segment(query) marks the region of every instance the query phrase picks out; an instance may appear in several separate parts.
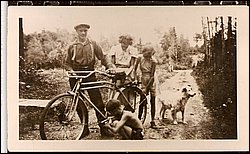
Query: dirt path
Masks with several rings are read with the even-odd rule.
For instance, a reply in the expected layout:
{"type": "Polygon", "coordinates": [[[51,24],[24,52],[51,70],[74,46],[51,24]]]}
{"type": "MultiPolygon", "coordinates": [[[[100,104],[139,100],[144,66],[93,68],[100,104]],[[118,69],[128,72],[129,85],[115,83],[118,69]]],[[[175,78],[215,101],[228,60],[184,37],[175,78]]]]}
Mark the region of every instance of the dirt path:
{"type": "MultiPolygon", "coordinates": [[[[198,89],[198,84],[197,86],[195,79],[191,75],[192,70],[178,70],[176,75],[170,78],[165,80],[165,82],[160,85],[160,91],[165,93],[166,97],[171,97],[171,93],[172,94],[182,87],[187,85],[191,85],[196,94],[193,98],[190,98],[188,104],[187,102],[185,113],[185,117],[187,124],[178,123],[177,125],[173,125],[171,120],[172,120],[170,111],[167,110],[166,119],[161,120],[157,120],[158,125],[165,126],[161,129],[156,130],[149,128],[150,114],[147,117],[147,121],[145,125],[145,139],[156,139],[154,140],[171,139],[179,140],[188,139],[205,139],[210,138],[211,132],[209,128],[205,128],[207,123],[210,123],[210,117],[208,113],[208,109],[203,105],[203,100],[202,95],[198,89]]],[[[161,105],[162,104],[158,103],[156,108],[157,112],[156,118],[160,119],[159,112],[161,105]]],[[[177,115],[179,122],[181,119],[181,113],[178,113],[177,115]]]]}

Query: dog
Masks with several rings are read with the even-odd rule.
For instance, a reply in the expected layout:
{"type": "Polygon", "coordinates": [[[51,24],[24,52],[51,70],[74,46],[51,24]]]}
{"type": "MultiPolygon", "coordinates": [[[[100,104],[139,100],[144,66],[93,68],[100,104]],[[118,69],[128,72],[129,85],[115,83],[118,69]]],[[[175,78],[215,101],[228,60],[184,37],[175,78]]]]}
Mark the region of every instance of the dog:
{"type": "Polygon", "coordinates": [[[160,111],[160,115],[161,119],[164,119],[164,117],[166,110],[173,110],[172,104],[169,104],[165,103],[165,101],[161,99],[159,99],[159,101],[161,104],[162,105],[160,111]]]}
{"type": "Polygon", "coordinates": [[[168,94],[164,93],[160,96],[166,95],[164,97],[160,97],[159,96],[158,101],[161,102],[160,116],[163,120],[166,110],[171,110],[172,120],[173,118],[173,124],[176,125],[177,123],[177,113],[180,112],[182,113],[182,123],[187,124],[184,118],[185,112],[185,108],[187,103],[189,99],[190,98],[196,95],[195,91],[194,93],[191,86],[192,85],[187,85],[181,89],[181,92],[177,92],[177,96],[176,94],[169,94],[169,97],[171,97],[174,99],[164,98],[168,94]]]}

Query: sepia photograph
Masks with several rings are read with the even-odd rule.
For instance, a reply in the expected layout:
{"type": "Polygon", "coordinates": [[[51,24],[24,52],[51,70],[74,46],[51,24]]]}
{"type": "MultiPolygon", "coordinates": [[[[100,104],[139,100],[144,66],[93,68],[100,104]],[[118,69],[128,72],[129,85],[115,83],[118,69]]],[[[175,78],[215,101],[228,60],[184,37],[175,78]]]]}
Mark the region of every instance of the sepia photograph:
{"type": "Polygon", "coordinates": [[[7,83],[8,149],[12,151],[142,151],[212,151],[216,150],[231,151],[242,151],[249,150],[249,104],[248,100],[249,28],[248,6],[129,6],[48,6],[44,7],[36,6],[8,6],[7,44],[7,83]]]}

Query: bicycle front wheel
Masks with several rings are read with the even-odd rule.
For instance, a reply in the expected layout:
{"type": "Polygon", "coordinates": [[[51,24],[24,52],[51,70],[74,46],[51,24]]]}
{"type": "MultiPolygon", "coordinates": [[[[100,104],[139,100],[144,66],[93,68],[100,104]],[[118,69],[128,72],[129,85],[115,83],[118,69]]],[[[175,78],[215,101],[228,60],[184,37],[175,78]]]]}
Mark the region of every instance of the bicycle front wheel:
{"type": "Polygon", "coordinates": [[[50,101],[44,109],[40,118],[40,135],[43,140],[79,140],[81,137],[83,133],[85,128],[85,123],[87,127],[88,119],[88,114],[87,109],[83,102],[79,100],[78,103],[76,111],[72,114],[72,118],[68,119],[67,115],[67,111],[72,105],[74,96],[70,94],[66,93],[57,96],[50,101]]]}
{"type": "Polygon", "coordinates": [[[142,90],[136,87],[127,87],[122,90],[122,93],[119,93],[119,94],[116,99],[120,100],[122,104],[124,104],[126,110],[128,110],[136,113],[136,114],[143,124],[145,122],[147,114],[147,99],[145,95],[142,91],[142,90]],[[125,95],[126,99],[124,97],[125,95]],[[127,102],[126,100],[127,98],[127,102]]]}

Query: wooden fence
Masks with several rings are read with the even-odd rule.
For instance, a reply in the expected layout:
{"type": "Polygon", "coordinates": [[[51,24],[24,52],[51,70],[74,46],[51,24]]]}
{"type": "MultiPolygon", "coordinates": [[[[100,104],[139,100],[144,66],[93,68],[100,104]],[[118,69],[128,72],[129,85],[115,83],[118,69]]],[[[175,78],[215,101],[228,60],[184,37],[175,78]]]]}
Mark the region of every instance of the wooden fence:
{"type": "Polygon", "coordinates": [[[223,100],[230,98],[236,103],[237,84],[236,86],[237,80],[237,36],[237,19],[230,16],[226,18],[220,17],[215,18],[215,20],[211,20],[207,17],[206,19],[202,17],[203,37],[204,38],[205,54],[204,66],[207,69],[212,71],[214,76],[219,76],[218,84],[214,87],[217,92],[221,94],[223,100]]]}

